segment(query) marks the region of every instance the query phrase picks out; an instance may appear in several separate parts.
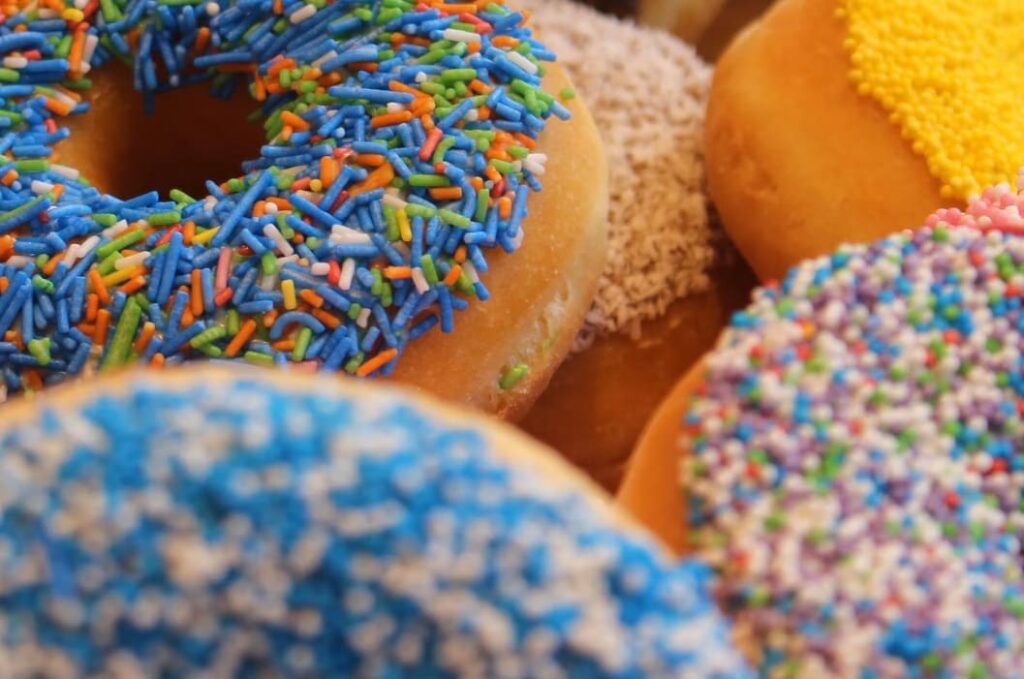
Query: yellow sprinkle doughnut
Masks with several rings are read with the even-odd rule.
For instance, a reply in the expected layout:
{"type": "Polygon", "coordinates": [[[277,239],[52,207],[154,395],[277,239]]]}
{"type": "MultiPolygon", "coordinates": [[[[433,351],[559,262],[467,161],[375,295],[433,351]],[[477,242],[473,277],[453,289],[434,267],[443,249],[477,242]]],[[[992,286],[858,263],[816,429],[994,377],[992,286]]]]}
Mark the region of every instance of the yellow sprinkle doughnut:
{"type": "Polygon", "coordinates": [[[967,198],[985,186],[1012,180],[1024,162],[1024,111],[1020,93],[1024,91],[1024,4],[1019,0],[887,0],[841,0],[838,15],[847,22],[847,36],[844,46],[851,57],[850,76],[860,93],[878,100],[916,152],[925,158],[930,172],[942,182],[943,197],[967,198]]]}

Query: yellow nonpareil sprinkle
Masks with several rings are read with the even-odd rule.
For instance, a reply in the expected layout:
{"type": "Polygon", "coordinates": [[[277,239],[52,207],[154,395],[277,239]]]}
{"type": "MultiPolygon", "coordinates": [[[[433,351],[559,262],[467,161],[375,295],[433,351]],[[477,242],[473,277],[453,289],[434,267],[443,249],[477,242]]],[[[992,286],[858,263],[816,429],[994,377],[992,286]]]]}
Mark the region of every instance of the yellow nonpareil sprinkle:
{"type": "Polygon", "coordinates": [[[965,199],[987,186],[1013,181],[1024,160],[1024,2],[1019,0],[840,0],[838,14],[847,24],[845,47],[851,58],[850,76],[860,93],[878,100],[913,148],[926,161],[930,172],[941,181],[943,197],[965,199]]]}

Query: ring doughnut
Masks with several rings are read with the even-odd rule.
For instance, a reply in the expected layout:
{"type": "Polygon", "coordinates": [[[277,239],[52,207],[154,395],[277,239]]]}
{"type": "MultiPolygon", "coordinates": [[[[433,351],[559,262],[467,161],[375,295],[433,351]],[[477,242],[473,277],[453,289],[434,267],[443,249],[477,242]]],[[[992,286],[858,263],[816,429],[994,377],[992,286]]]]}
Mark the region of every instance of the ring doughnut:
{"type": "MultiPolygon", "coordinates": [[[[384,375],[512,417],[532,401],[566,351],[587,307],[603,252],[604,166],[589,117],[578,100],[562,102],[570,85],[524,26],[524,16],[495,3],[481,7],[432,1],[423,6],[350,1],[321,5],[286,0],[274,3],[216,0],[203,4],[127,2],[25,4],[0,23],[2,119],[8,123],[0,172],[0,256],[5,297],[0,298],[4,382],[10,393],[136,361],[173,364],[193,357],[231,358],[361,375],[384,375]],[[126,200],[98,192],[72,166],[52,161],[66,135],[62,118],[86,110],[85,77],[115,58],[132,63],[133,82],[148,104],[164,90],[211,79],[213,94],[223,96],[242,83],[259,106],[268,141],[242,164],[243,176],[206,184],[207,195],[194,198],[175,190],[164,200],[155,190],[126,200]],[[547,168],[555,196],[526,202],[547,168]],[[539,135],[549,116],[572,119],[539,135]],[[488,249],[519,254],[487,258],[488,249]],[[435,338],[434,325],[456,337],[435,338]]],[[[72,155],[103,154],[85,138],[72,155]]]]}

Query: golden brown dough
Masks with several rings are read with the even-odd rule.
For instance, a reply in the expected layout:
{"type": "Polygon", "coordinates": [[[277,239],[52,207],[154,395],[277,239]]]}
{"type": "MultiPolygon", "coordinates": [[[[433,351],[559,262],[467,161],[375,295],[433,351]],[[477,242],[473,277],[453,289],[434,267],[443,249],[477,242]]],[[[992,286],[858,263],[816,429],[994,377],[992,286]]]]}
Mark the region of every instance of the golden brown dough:
{"type": "Polygon", "coordinates": [[[849,59],[842,45],[845,33],[842,21],[835,16],[836,0],[781,0],[759,21],[738,37],[720,60],[712,86],[706,130],[707,168],[710,191],[729,234],[762,280],[781,276],[790,266],[807,257],[828,253],[840,243],[866,241],[915,224],[920,217],[942,206],[937,182],[875,101],[859,95],[847,77],[849,59]]]}

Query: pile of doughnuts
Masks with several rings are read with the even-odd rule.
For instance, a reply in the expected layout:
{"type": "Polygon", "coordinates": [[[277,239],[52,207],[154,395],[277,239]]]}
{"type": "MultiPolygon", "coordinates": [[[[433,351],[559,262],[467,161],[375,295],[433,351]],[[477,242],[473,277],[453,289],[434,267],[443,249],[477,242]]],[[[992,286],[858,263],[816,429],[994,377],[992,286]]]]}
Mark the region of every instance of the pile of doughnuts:
{"type": "MultiPolygon", "coordinates": [[[[585,363],[593,326],[615,331],[608,291],[624,278],[671,281],[621,254],[643,242],[637,224],[671,232],[670,200],[688,208],[665,243],[698,278],[712,265],[716,225],[704,211],[701,135],[705,70],[692,52],[658,36],[565,4],[535,5],[546,36],[565,47],[580,93],[529,27],[530,12],[492,0],[214,0],[199,4],[140,0],[13,0],[0,4],[0,370],[10,402],[0,406],[0,676],[919,677],[1015,677],[1024,665],[1024,116],[1014,99],[1024,84],[1024,7],[1017,1],[782,0],[734,41],[712,77],[704,141],[709,190],[726,233],[763,283],[650,418],[614,499],[555,453],[495,419],[524,415],[578,336],[585,363]],[[88,123],[87,108],[127,121],[118,96],[137,96],[142,108],[206,106],[207,94],[255,104],[266,141],[254,149],[243,132],[223,134],[221,159],[244,153],[240,176],[207,180],[201,197],[157,186],[133,198],[104,192],[128,183],[104,149],[129,146],[118,124],[88,123]],[[648,121],[659,74],[691,78],[667,118],[694,167],[645,188],[654,161],[627,139],[656,139],[657,125],[622,133],[623,121],[648,121]],[[617,98],[596,89],[623,54],[671,53],[617,98]],[[583,26],[598,26],[619,47],[603,50],[583,26]],[[136,93],[125,93],[116,61],[128,66],[136,93]],[[592,121],[583,100],[602,106],[592,121]]],[[[628,310],[649,321],[698,287],[664,282],[628,310]]],[[[623,405],[658,397],[623,388],[638,359],[627,349],[601,385],[623,405]]],[[[643,368],[676,376],[666,353],[690,351],[681,330],[656,330],[664,362],[643,368]]],[[[681,326],[717,333],[717,316],[689,306],[681,326]]],[[[585,416],[561,424],[586,442],[601,436],[585,416]]],[[[715,296],[737,281],[709,280],[715,296]]],[[[589,462],[609,466],[597,445],[589,462]]]]}

